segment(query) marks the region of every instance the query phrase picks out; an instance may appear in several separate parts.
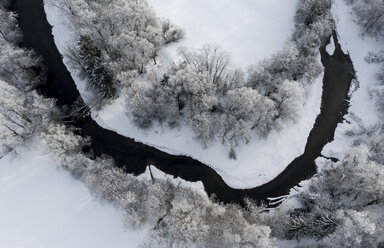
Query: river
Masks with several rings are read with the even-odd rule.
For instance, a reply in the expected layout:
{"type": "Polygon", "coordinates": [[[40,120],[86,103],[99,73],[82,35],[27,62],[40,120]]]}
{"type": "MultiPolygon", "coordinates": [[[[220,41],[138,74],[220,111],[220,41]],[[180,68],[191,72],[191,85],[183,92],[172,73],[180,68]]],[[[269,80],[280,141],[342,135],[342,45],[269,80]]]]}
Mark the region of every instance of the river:
{"type": "MultiPolygon", "coordinates": [[[[303,180],[308,179],[316,173],[315,159],[319,157],[324,146],[333,140],[337,124],[343,121],[343,117],[347,112],[349,104],[348,94],[351,82],[354,77],[354,70],[352,62],[349,56],[343,53],[334,33],[334,38],[336,46],[335,52],[331,57],[325,50],[326,43],[320,49],[322,61],[325,70],[323,84],[323,91],[321,107],[321,111],[308,138],[304,153],[293,161],[276,178],[265,184],[251,189],[234,189],[228,186],[218,174],[210,167],[198,161],[186,156],[174,156],[138,142],[101,127],[89,116],[71,123],[80,129],[80,134],[91,138],[90,148],[96,156],[107,155],[111,156],[115,161],[116,166],[123,168],[128,173],[138,175],[143,173],[148,165],[154,165],[163,172],[192,182],[201,181],[209,195],[215,194],[217,199],[226,203],[232,202],[239,203],[243,202],[244,197],[248,197],[259,202],[266,201],[268,197],[276,197],[287,194],[289,190],[303,180]]],[[[11,10],[18,13],[19,24],[24,36],[22,45],[33,49],[43,58],[47,71],[47,83],[38,88],[39,92],[50,98],[56,98],[58,107],[71,106],[80,96],[75,84],[63,62],[62,57],[55,45],[52,33],[52,28],[47,21],[43,5],[43,0],[13,0],[11,10]]]]}

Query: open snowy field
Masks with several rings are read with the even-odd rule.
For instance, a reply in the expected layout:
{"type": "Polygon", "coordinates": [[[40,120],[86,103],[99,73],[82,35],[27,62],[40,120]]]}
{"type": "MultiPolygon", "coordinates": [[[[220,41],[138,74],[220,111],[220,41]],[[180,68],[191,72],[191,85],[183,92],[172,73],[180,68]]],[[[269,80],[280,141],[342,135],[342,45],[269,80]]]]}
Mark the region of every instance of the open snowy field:
{"type": "Polygon", "coordinates": [[[378,119],[375,102],[370,93],[371,90],[378,86],[375,75],[381,67],[377,64],[369,64],[364,60],[370,51],[379,51],[383,49],[381,43],[370,37],[360,35],[362,32],[359,26],[355,23],[351,7],[347,5],[344,1],[335,1],[332,7],[333,15],[336,22],[339,39],[342,49],[350,54],[356,73],[359,83],[359,87],[352,95],[350,105],[349,114],[345,117],[350,123],[345,122],[338,125],[335,134],[335,141],[327,145],[324,149],[324,156],[334,156],[338,157],[343,151],[352,145],[353,138],[345,135],[346,131],[359,125],[351,115],[352,114],[363,120],[362,123],[367,126],[377,123],[378,119]]]}
{"type": "Polygon", "coordinates": [[[87,188],[80,182],[70,176],[66,171],[59,169],[55,162],[38,144],[34,143],[27,148],[18,149],[17,153],[11,152],[0,160],[0,247],[9,248],[50,248],[87,247],[98,248],[112,247],[116,248],[137,247],[148,237],[145,231],[135,232],[124,229],[118,210],[106,204],[102,205],[91,196],[87,188]]]}
{"type": "MultiPolygon", "coordinates": [[[[158,126],[150,130],[142,130],[137,128],[126,115],[126,105],[124,97],[119,98],[99,111],[92,110],[93,118],[103,127],[112,130],[141,142],[158,148],[169,153],[187,155],[209,165],[217,171],[230,186],[237,188],[244,188],[253,187],[267,182],[279,174],[293,159],[302,154],[310,131],[320,110],[322,87],[322,74],[309,89],[307,101],[300,116],[295,124],[286,123],[280,131],[274,131],[265,139],[254,135],[250,143],[236,148],[237,160],[230,160],[228,156],[229,148],[219,143],[210,144],[208,148],[204,148],[199,142],[193,139],[193,133],[190,128],[184,127],[174,129],[158,126]]],[[[288,39],[292,31],[295,1],[289,1],[292,3],[278,4],[279,1],[258,1],[243,3],[236,1],[215,1],[218,5],[208,4],[211,9],[218,8],[218,19],[214,18],[206,19],[212,16],[203,11],[199,11],[198,6],[207,7],[200,1],[168,1],[160,4],[164,6],[169,6],[168,10],[161,8],[158,0],[150,0],[159,15],[168,17],[180,25],[184,25],[171,18],[183,9],[189,9],[190,16],[180,14],[179,18],[185,16],[185,22],[190,24],[194,20],[199,20],[195,27],[202,27],[204,22],[209,22],[203,26],[210,27],[212,32],[221,32],[221,34],[228,43],[236,45],[226,47],[233,53],[239,54],[236,49],[242,49],[250,54],[250,60],[241,62],[242,56],[237,57],[240,64],[245,64],[253,62],[252,54],[267,56],[279,50],[288,39]],[[242,7],[245,16],[256,15],[247,25],[239,24],[243,28],[233,29],[234,34],[227,36],[229,27],[238,21],[240,17],[235,15],[227,15],[227,19],[224,23],[220,16],[223,10],[227,9],[226,13],[232,9],[240,15],[242,7]],[[238,32],[252,40],[248,47],[246,39],[243,44],[237,40],[238,32]],[[279,20],[285,20],[280,26],[275,23],[276,15],[280,15],[279,20]],[[263,27],[255,33],[249,34],[259,27],[263,27]],[[226,28],[214,28],[223,24],[226,28]],[[262,39],[254,38],[260,34],[262,39]],[[264,28],[265,23],[272,25],[264,28]],[[188,7],[187,2],[195,7],[188,7]],[[263,19],[263,24],[257,21],[263,19]]],[[[65,54],[67,44],[73,43],[73,31],[67,24],[69,23],[57,8],[50,6],[46,0],[45,9],[50,23],[53,27],[53,34],[58,48],[61,54],[65,54]]],[[[83,98],[87,101],[89,94],[85,88],[85,82],[77,76],[77,72],[72,70],[71,73],[83,98]]],[[[214,40],[205,39],[209,31],[198,28],[200,40],[191,40],[188,35],[189,29],[186,23],[187,42],[192,42],[196,44],[203,41],[210,42],[214,40]]],[[[68,62],[64,57],[64,63],[68,66],[68,62]]]]}
{"type": "Polygon", "coordinates": [[[254,64],[278,51],[290,37],[294,29],[294,25],[293,18],[295,11],[296,0],[242,0],[242,1],[230,0],[148,0],[149,5],[153,7],[157,15],[162,18],[168,19],[173,23],[184,29],[186,37],[182,41],[167,48],[165,52],[169,54],[172,58],[177,58],[177,51],[178,47],[183,46],[197,49],[206,43],[218,45],[231,54],[234,62],[234,66],[246,67],[254,64]]]}

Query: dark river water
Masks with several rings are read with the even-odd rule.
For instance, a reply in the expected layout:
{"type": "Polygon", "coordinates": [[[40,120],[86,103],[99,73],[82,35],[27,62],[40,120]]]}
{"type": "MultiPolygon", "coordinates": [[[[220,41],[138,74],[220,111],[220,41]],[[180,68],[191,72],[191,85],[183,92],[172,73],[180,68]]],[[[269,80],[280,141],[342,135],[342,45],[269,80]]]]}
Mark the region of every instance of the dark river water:
{"type": "MultiPolygon", "coordinates": [[[[138,175],[143,173],[148,165],[154,165],[165,173],[193,182],[202,181],[206,191],[210,195],[215,194],[218,200],[226,203],[230,202],[241,203],[245,196],[258,201],[266,201],[268,197],[276,197],[287,194],[289,190],[303,180],[308,179],[316,173],[315,159],[319,157],[324,146],[333,140],[337,124],[343,121],[343,117],[347,112],[349,104],[348,93],[351,81],[354,77],[354,69],[350,57],[342,52],[336,36],[334,35],[336,50],[332,56],[328,55],[324,46],[320,48],[322,61],[325,71],[323,82],[323,90],[321,111],[308,138],[304,153],[293,161],[276,178],[265,184],[251,189],[234,189],[228,186],[218,174],[208,166],[187,156],[174,156],[138,142],[101,127],[89,117],[70,123],[80,129],[81,135],[91,137],[90,147],[97,157],[105,154],[110,156],[115,160],[116,166],[121,167],[128,173],[138,175]]],[[[51,27],[47,21],[43,6],[43,0],[14,0],[11,9],[19,14],[19,24],[24,36],[23,45],[32,48],[43,58],[48,74],[47,83],[39,88],[40,92],[48,97],[57,99],[57,103],[60,107],[72,105],[76,99],[80,97],[74,82],[62,61],[62,57],[55,45],[51,31],[51,27]]]]}

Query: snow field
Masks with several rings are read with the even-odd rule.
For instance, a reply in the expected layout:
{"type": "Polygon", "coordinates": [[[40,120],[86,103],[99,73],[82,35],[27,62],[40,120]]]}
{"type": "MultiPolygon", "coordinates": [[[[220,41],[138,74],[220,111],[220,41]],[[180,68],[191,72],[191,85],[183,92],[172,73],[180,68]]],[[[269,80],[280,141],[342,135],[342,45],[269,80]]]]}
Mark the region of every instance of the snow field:
{"type": "Polygon", "coordinates": [[[103,248],[107,247],[120,248],[130,248],[137,247],[149,237],[146,231],[130,231],[123,228],[119,210],[106,204],[102,204],[94,200],[87,188],[79,181],[71,177],[66,171],[59,169],[56,163],[38,143],[34,142],[25,148],[18,148],[17,153],[11,152],[0,160],[0,247],[9,248],[54,248],[82,247],[103,248]]]}
{"type": "Polygon", "coordinates": [[[230,0],[148,0],[148,4],[154,8],[156,14],[161,18],[168,19],[173,23],[184,29],[186,36],[184,40],[165,49],[167,54],[173,59],[170,60],[176,60],[178,47],[183,46],[198,49],[206,43],[220,46],[231,54],[233,59],[233,65],[245,68],[258,62],[270,56],[274,53],[280,50],[289,39],[294,29],[293,17],[295,12],[296,0],[242,0],[242,1],[230,0]]]}

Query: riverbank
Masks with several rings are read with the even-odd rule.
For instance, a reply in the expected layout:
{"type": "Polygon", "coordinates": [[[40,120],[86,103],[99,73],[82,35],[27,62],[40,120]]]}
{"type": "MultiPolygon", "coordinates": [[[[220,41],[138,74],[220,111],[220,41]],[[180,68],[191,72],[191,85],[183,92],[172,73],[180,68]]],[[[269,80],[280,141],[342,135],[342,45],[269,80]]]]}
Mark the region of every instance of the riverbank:
{"type": "Polygon", "coordinates": [[[333,15],[335,16],[339,39],[344,51],[350,54],[355,66],[357,80],[351,90],[351,104],[349,114],[345,116],[346,122],[340,123],[335,133],[335,140],[324,147],[324,154],[328,156],[341,157],[345,150],[352,146],[356,137],[345,134],[352,129],[358,132],[364,132],[363,128],[368,128],[380,122],[379,115],[376,104],[376,100],[372,93],[373,90],[383,88],[383,85],[380,85],[376,77],[376,73],[380,70],[380,64],[368,63],[365,59],[370,52],[377,52],[383,49],[382,42],[366,35],[361,35],[362,31],[361,27],[355,23],[353,14],[352,7],[347,5],[343,0],[335,3],[332,8],[333,15]]]}

